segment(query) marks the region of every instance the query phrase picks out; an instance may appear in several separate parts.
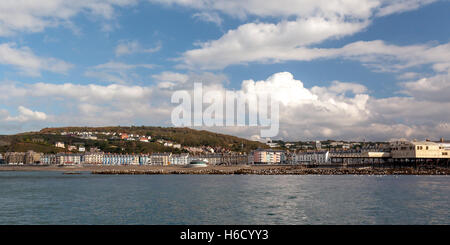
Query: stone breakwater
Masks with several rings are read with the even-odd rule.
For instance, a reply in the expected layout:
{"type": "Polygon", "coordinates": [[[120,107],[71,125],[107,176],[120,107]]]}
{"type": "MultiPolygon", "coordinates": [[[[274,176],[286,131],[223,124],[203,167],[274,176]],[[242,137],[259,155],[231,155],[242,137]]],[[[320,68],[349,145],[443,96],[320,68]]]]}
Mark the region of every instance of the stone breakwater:
{"type": "Polygon", "coordinates": [[[92,171],[92,174],[106,174],[115,175],[119,174],[130,175],[153,175],[176,174],[182,174],[217,175],[450,175],[450,169],[444,168],[417,169],[413,168],[312,168],[290,167],[243,167],[239,168],[235,167],[230,167],[228,170],[225,166],[220,168],[210,167],[201,169],[181,168],[172,169],[161,167],[156,169],[148,169],[144,170],[136,169],[113,169],[92,171]]]}

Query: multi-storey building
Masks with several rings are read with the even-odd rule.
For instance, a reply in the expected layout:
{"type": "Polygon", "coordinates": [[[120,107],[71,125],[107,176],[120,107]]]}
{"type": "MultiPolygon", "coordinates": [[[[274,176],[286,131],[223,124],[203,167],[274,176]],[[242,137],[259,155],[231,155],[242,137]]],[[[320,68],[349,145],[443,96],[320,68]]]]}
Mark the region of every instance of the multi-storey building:
{"type": "Polygon", "coordinates": [[[27,151],[25,154],[25,164],[39,164],[41,160],[42,155],[43,155],[42,153],[38,153],[33,151],[27,151]]]}
{"type": "Polygon", "coordinates": [[[170,158],[172,154],[170,153],[154,153],[150,155],[151,163],[153,165],[169,165],[169,158],[170,158]]]}
{"type": "Polygon", "coordinates": [[[18,164],[20,165],[25,163],[25,153],[21,152],[8,152],[6,153],[5,154],[5,163],[10,164],[18,164]]]}
{"type": "Polygon", "coordinates": [[[81,164],[82,160],[82,154],[72,154],[62,153],[58,153],[56,156],[56,164],[61,165],[76,165],[81,164]]]}
{"type": "Polygon", "coordinates": [[[222,154],[204,154],[206,155],[201,155],[197,158],[200,159],[201,159],[207,162],[211,165],[218,165],[222,163],[222,154]]]}
{"type": "Polygon", "coordinates": [[[222,157],[222,161],[221,163],[225,165],[241,165],[250,163],[251,161],[249,163],[249,158],[247,154],[223,154],[222,157]]]}
{"type": "Polygon", "coordinates": [[[180,154],[172,154],[169,158],[169,165],[185,165],[189,164],[189,154],[187,153],[184,153],[180,154]]]}
{"type": "Polygon", "coordinates": [[[29,151],[27,152],[7,152],[5,155],[5,163],[12,164],[37,164],[41,162],[41,159],[42,153],[38,153],[33,151],[29,151]]]}
{"type": "Polygon", "coordinates": [[[284,151],[279,150],[263,149],[258,149],[253,152],[253,160],[254,164],[280,164],[284,162],[285,160],[285,155],[284,151]]]}
{"type": "Polygon", "coordinates": [[[413,142],[405,141],[397,141],[391,143],[391,154],[392,158],[397,158],[412,159],[416,158],[423,159],[431,159],[450,158],[450,143],[439,142],[423,141],[411,141],[413,142]]]}
{"type": "Polygon", "coordinates": [[[104,158],[104,153],[98,152],[92,152],[84,154],[83,161],[84,164],[103,164],[104,158]]]}
{"type": "Polygon", "coordinates": [[[41,158],[41,164],[44,165],[56,165],[57,163],[57,156],[54,154],[44,154],[41,158]]]}
{"type": "Polygon", "coordinates": [[[103,164],[106,165],[139,165],[139,156],[135,155],[128,155],[110,154],[105,154],[103,158],[103,164]]]}

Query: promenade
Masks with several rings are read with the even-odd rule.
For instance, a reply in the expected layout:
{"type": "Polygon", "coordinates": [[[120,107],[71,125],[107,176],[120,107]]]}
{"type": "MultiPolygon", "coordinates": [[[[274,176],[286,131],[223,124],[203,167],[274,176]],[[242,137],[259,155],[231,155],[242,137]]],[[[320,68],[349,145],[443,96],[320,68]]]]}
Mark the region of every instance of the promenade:
{"type": "Polygon", "coordinates": [[[184,166],[153,166],[149,165],[141,166],[115,166],[93,165],[57,166],[24,166],[0,165],[0,171],[57,171],[74,173],[75,172],[88,172],[94,174],[116,174],[139,175],[146,174],[150,175],[165,174],[199,174],[222,175],[316,175],[450,175],[450,169],[438,167],[416,168],[409,167],[397,168],[374,168],[368,167],[360,168],[354,167],[350,168],[342,167],[325,167],[307,168],[300,166],[292,166],[286,165],[282,166],[270,165],[246,165],[224,166],[210,166],[202,168],[188,168],[184,166]]]}

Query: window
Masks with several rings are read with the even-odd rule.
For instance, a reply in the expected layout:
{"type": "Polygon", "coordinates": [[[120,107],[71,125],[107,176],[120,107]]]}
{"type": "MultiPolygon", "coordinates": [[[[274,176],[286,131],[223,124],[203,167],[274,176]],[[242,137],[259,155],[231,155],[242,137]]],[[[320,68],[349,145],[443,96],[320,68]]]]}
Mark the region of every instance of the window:
{"type": "Polygon", "coordinates": [[[442,155],[448,155],[448,152],[442,152],[442,155]]]}
{"type": "Polygon", "coordinates": [[[426,146],[426,150],[430,149],[428,148],[430,147],[426,146]]]}

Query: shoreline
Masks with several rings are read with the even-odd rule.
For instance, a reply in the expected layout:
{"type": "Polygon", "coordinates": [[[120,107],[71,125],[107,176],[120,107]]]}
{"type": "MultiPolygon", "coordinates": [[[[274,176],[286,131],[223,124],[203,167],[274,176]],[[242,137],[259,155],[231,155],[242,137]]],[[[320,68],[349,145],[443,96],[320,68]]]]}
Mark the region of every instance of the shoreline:
{"type": "Polygon", "coordinates": [[[450,175],[450,168],[432,167],[434,168],[418,168],[404,167],[400,168],[378,167],[323,167],[307,168],[303,166],[297,166],[257,165],[245,165],[223,166],[210,166],[202,168],[188,168],[184,166],[153,166],[149,165],[143,166],[115,166],[93,165],[69,166],[8,165],[0,165],[0,171],[56,171],[69,173],[80,172],[90,172],[91,174],[108,175],[163,175],[174,174],[211,175],[450,175]]]}

